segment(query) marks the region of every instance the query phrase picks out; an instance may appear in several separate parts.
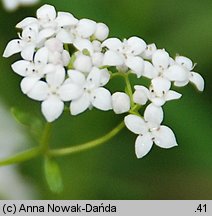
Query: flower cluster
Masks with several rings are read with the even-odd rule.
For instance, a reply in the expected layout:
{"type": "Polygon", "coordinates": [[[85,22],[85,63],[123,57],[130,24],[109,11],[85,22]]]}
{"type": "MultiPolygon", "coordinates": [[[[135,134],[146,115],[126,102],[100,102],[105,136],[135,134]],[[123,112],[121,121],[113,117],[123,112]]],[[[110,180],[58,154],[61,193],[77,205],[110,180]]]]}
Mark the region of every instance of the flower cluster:
{"type": "Polygon", "coordinates": [[[145,156],[152,147],[153,143],[163,148],[170,148],[177,145],[174,133],[168,126],[161,125],[164,116],[162,107],[167,101],[179,99],[183,95],[170,89],[173,86],[181,87],[186,85],[190,82],[194,84],[200,92],[204,90],[204,80],[199,74],[193,71],[195,65],[187,57],[181,56],[176,56],[174,60],[165,49],[157,49],[156,44],[151,44],[147,45],[143,39],[135,36],[129,38],[122,41],[117,38],[108,38],[109,32],[109,28],[103,23],[98,23],[89,19],[77,19],[72,14],[65,12],[57,12],[53,6],[49,5],[45,5],[38,9],[36,18],[29,16],[15,26],[20,29],[19,39],[15,39],[9,42],[2,56],[7,57],[20,52],[23,59],[12,64],[13,71],[23,77],[20,85],[22,92],[32,99],[42,101],[41,106],[42,112],[48,122],[56,120],[62,113],[65,106],[69,105],[71,115],[77,115],[88,109],[96,108],[104,111],[112,110],[117,114],[130,113],[124,119],[125,125],[129,130],[138,135],[136,142],[136,154],[138,158],[145,156]],[[109,81],[116,77],[124,78],[126,85],[125,90],[111,94],[106,85],[109,81]],[[129,77],[132,73],[137,78],[140,85],[136,85],[132,88],[129,77]],[[143,77],[150,79],[150,86],[144,86],[141,82],[143,77]],[[146,106],[143,116],[141,114],[140,108],[146,106]]]}
{"type": "Polygon", "coordinates": [[[12,11],[16,9],[20,6],[29,6],[34,4],[38,2],[40,0],[1,0],[3,1],[3,5],[6,10],[11,11],[12,11]]]}

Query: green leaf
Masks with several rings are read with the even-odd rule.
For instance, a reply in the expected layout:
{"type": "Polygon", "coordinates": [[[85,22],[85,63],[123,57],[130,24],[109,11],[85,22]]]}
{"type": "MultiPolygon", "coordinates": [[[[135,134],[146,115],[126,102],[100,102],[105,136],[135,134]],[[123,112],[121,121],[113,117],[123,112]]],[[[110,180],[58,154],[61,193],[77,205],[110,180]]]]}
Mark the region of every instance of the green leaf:
{"type": "Polygon", "coordinates": [[[51,159],[47,157],[45,159],[44,168],[46,180],[51,191],[55,193],[59,193],[63,191],[63,184],[60,169],[58,165],[55,160],[51,159]]]}
{"type": "Polygon", "coordinates": [[[17,108],[13,107],[11,109],[11,113],[12,113],[16,121],[21,124],[25,126],[29,126],[30,122],[30,118],[29,114],[24,112],[17,108]]]}
{"type": "Polygon", "coordinates": [[[31,134],[32,134],[36,137],[40,138],[40,136],[42,133],[44,126],[43,121],[29,113],[27,113],[23,111],[18,108],[13,107],[12,109],[11,107],[11,112],[15,119],[18,123],[27,127],[29,127],[31,134]]]}

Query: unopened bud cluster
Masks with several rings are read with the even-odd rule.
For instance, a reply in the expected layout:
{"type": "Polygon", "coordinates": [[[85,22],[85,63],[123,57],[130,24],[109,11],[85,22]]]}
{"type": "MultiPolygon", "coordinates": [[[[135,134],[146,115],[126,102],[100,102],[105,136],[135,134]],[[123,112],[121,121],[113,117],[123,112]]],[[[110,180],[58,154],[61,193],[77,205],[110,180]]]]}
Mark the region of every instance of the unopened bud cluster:
{"type": "Polygon", "coordinates": [[[163,148],[170,148],[177,145],[174,133],[168,126],[161,125],[164,117],[162,106],[168,101],[179,99],[182,95],[176,91],[170,90],[172,86],[182,87],[186,85],[190,82],[194,84],[200,92],[204,90],[204,80],[199,74],[193,71],[195,65],[186,57],[178,56],[174,59],[170,57],[168,52],[163,49],[157,49],[156,44],[151,44],[147,45],[143,39],[135,36],[122,40],[115,38],[108,38],[109,32],[109,28],[103,23],[98,23],[89,19],[77,19],[72,14],[65,12],[57,12],[53,6],[49,5],[45,5],[38,9],[36,17],[29,17],[18,23],[16,27],[22,31],[18,34],[20,37],[9,42],[2,56],[7,57],[20,52],[22,59],[12,64],[13,71],[23,77],[20,84],[22,92],[30,98],[41,102],[41,106],[42,112],[48,122],[54,121],[62,114],[65,106],[70,106],[70,115],[77,115],[85,111],[94,107],[103,111],[113,110],[117,114],[130,113],[124,119],[126,127],[138,136],[136,140],[136,154],[138,158],[145,156],[152,147],[153,143],[163,148]],[[126,89],[111,93],[107,86],[112,78],[119,75],[126,80],[126,89]],[[141,84],[136,85],[132,89],[128,75],[133,74],[141,84]],[[142,77],[148,78],[151,81],[149,86],[142,85],[142,77]],[[146,107],[142,117],[139,108],[143,106],[146,107]]]}

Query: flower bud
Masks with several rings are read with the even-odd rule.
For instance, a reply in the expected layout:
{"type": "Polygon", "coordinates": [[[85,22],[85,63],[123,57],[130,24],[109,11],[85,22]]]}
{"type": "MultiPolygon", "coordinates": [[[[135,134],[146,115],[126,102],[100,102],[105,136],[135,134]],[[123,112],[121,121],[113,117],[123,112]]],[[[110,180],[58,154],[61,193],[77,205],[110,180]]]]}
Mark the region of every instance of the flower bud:
{"type": "Polygon", "coordinates": [[[103,23],[98,23],[97,26],[96,33],[95,31],[94,35],[97,40],[103,41],[108,37],[109,33],[109,28],[103,23]]]}
{"type": "Polygon", "coordinates": [[[125,93],[119,92],[117,92],[112,95],[112,105],[113,109],[116,114],[121,114],[129,111],[130,109],[130,100],[129,96],[125,93]]]}
{"type": "Polygon", "coordinates": [[[74,63],[74,68],[79,71],[86,73],[89,73],[91,71],[92,67],[92,61],[90,57],[86,55],[82,54],[79,54],[76,58],[75,62],[74,63]]]}
{"type": "Polygon", "coordinates": [[[141,105],[145,105],[148,100],[148,89],[142,86],[135,86],[136,91],[134,92],[133,97],[133,101],[138,104],[141,105]]]}

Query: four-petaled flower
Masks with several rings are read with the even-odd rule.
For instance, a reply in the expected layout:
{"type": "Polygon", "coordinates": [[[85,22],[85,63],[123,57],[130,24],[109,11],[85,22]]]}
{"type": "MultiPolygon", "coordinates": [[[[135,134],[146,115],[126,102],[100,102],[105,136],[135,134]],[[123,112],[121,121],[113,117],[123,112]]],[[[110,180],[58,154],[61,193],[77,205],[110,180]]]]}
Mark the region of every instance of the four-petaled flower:
{"type": "Polygon", "coordinates": [[[132,72],[136,74],[138,78],[142,76],[144,68],[144,60],[139,56],[145,51],[146,47],[146,43],[141,39],[137,37],[132,37],[127,40],[125,39],[122,43],[119,39],[115,38],[110,38],[104,41],[102,45],[102,47],[104,47],[108,48],[108,49],[105,54],[103,62],[103,65],[110,66],[127,66],[132,72]]]}
{"type": "Polygon", "coordinates": [[[70,110],[72,115],[77,115],[85,111],[86,109],[94,107],[98,108],[98,109],[106,111],[112,109],[111,100],[111,93],[106,89],[102,87],[107,84],[110,78],[110,76],[107,70],[105,69],[101,70],[97,68],[94,67],[90,73],[86,78],[84,74],[78,71],[74,70],[70,70],[68,71],[69,77],[66,82],[72,84],[73,89],[72,90],[72,91],[75,96],[70,105],[70,110]]]}
{"type": "Polygon", "coordinates": [[[163,112],[161,107],[158,107],[152,104],[149,104],[144,113],[144,119],[136,115],[131,114],[125,117],[124,121],[128,129],[134,133],[139,135],[136,140],[135,145],[136,157],[140,158],[144,157],[151,149],[153,144],[153,142],[158,146],[162,148],[171,148],[175,146],[177,146],[177,144],[174,133],[173,132],[169,127],[162,125],[160,125],[163,119],[163,112]]]}
{"type": "Polygon", "coordinates": [[[64,102],[72,100],[75,96],[73,92],[72,91],[73,87],[71,84],[64,82],[65,80],[65,72],[64,68],[58,65],[54,67],[54,71],[49,72],[46,76],[46,82],[42,81],[39,81],[35,83],[35,84],[27,94],[29,97],[35,100],[42,101],[41,108],[44,115],[48,122],[51,122],[58,118],[62,113],[64,109],[64,102]]]}

